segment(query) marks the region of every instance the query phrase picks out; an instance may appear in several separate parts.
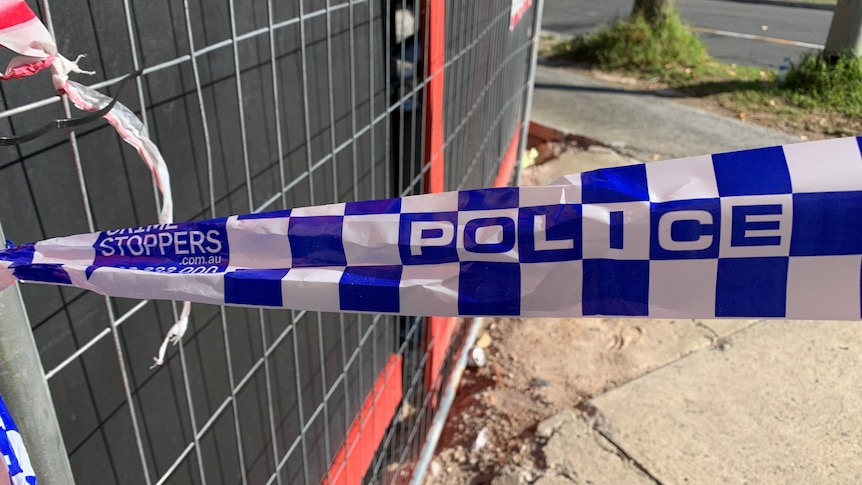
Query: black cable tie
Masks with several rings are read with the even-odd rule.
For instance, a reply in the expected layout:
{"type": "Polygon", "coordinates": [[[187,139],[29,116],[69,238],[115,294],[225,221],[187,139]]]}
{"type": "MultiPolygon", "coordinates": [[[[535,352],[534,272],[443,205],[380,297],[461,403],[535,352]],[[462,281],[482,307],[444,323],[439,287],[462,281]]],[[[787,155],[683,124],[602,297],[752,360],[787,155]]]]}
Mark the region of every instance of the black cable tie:
{"type": "Polygon", "coordinates": [[[17,145],[37,138],[53,130],[58,129],[72,128],[84,125],[101,118],[109,112],[117,102],[121,91],[128,81],[140,75],[143,71],[139,70],[125,77],[118,85],[117,92],[109,104],[97,111],[79,117],[56,119],[37,129],[25,134],[21,135],[6,137],[0,137],[0,146],[8,146],[17,145]]]}

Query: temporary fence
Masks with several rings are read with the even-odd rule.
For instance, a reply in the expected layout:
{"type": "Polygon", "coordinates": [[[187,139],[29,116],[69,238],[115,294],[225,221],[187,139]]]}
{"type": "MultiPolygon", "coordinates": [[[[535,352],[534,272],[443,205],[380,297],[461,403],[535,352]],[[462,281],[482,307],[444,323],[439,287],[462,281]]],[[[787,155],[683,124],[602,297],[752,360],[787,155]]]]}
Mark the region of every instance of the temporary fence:
{"type": "MultiPolygon", "coordinates": [[[[541,6],[526,0],[467,2],[436,0],[307,0],[302,2],[159,0],[27,2],[51,31],[61,53],[87,55],[80,65],[97,73],[77,80],[118,99],[142,118],[168,163],[172,180],[176,220],[190,220],[297,207],[509,184],[522,148],[541,6]]],[[[475,326],[455,319],[249,309],[194,305],[188,331],[160,368],[151,369],[152,357],[180,312],[177,304],[104,297],[72,288],[20,285],[1,294],[0,390],[28,446],[36,473],[44,483],[154,484],[171,483],[403,483],[426,463],[459,370],[458,358],[472,339],[475,326]]],[[[102,121],[69,130],[55,130],[25,143],[0,148],[0,217],[7,237],[16,242],[155,223],[161,199],[139,157],[102,121]]],[[[0,135],[24,134],[75,112],[42,75],[0,83],[0,135]]]]}

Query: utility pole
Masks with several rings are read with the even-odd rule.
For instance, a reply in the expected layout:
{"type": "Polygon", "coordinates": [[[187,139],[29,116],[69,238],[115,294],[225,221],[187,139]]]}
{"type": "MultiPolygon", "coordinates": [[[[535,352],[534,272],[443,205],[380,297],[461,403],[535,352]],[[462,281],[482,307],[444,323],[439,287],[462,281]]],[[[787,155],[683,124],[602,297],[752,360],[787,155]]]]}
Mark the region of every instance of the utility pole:
{"type": "Polygon", "coordinates": [[[840,56],[850,54],[857,56],[862,55],[862,2],[855,0],[838,0],[833,16],[824,51],[825,58],[836,59],[840,56]]]}

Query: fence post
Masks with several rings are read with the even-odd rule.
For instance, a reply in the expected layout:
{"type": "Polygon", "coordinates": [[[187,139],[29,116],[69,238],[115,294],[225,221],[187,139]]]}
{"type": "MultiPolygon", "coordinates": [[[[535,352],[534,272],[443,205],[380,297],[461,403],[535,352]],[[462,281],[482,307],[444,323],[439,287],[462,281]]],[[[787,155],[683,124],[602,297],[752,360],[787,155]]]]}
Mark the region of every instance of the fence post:
{"type": "MultiPolygon", "coordinates": [[[[21,434],[40,485],[73,485],[74,480],[53,403],[18,284],[0,292],[0,392],[21,434]]],[[[0,240],[5,245],[5,238],[0,225],[0,240]]]]}
{"type": "Polygon", "coordinates": [[[536,0],[534,22],[532,31],[533,39],[533,43],[531,51],[531,57],[527,80],[528,84],[522,120],[523,125],[520,143],[515,166],[515,185],[520,187],[522,180],[522,158],[527,146],[529,127],[529,119],[532,103],[539,44],[541,37],[541,30],[544,0],[536,0]]]}

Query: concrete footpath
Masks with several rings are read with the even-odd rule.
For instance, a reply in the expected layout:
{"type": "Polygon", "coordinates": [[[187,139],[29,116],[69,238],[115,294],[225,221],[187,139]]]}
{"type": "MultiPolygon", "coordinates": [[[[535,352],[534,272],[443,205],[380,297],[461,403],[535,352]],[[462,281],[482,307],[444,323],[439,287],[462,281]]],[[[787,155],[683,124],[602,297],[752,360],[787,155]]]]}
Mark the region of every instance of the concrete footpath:
{"type": "MultiPolygon", "coordinates": [[[[862,328],[858,322],[752,320],[727,322],[699,321],[717,332],[713,345],[679,350],[680,359],[660,363],[656,369],[593,398],[577,412],[559,415],[540,426],[539,434],[546,433],[553,451],[548,463],[559,472],[542,483],[820,483],[862,483],[862,328]]],[[[595,139],[639,160],[651,160],[657,152],[661,158],[674,158],[800,141],[795,137],[688,107],[650,93],[630,93],[563,69],[539,66],[531,120],[563,131],[595,139]]],[[[547,177],[597,168],[608,163],[623,163],[627,160],[600,147],[549,162],[547,177]]]]}
{"type": "Polygon", "coordinates": [[[744,123],[736,119],[720,116],[677,103],[655,91],[627,91],[566,69],[540,65],[537,69],[531,120],[570,133],[585,136],[605,143],[626,154],[645,161],[658,154],[661,159],[678,158],[711,153],[798,142],[799,138],[755,125],[744,123]]]}

